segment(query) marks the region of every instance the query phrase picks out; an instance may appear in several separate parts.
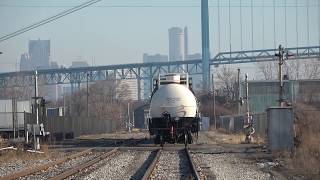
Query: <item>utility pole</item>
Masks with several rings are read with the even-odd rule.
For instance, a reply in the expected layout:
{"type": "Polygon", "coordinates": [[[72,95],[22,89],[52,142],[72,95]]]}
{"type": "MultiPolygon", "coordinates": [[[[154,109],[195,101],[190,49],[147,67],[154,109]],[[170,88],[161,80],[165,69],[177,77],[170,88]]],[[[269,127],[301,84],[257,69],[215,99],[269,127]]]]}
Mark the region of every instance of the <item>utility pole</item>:
{"type": "Polygon", "coordinates": [[[86,105],[87,103],[86,109],[87,113],[87,117],[89,117],[89,96],[88,81],[89,74],[87,71],[87,75],[86,88],[86,105]]]}
{"type": "Polygon", "coordinates": [[[130,102],[128,102],[127,112],[128,110],[127,114],[128,112],[128,125],[129,133],[131,133],[131,128],[130,115],[130,102]]]}
{"type": "Polygon", "coordinates": [[[283,77],[282,66],[284,62],[284,53],[285,55],[284,48],[280,45],[279,44],[278,53],[274,55],[277,56],[279,60],[279,68],[278,72],[279,72],[278,76],[279,80],[279,106],[282,107],[283,105],[284,100],[283,93],[283,77]]]}
{"type": "MultiPolygon", "coordinates": [[[[34,104],[36,115],[36,125],[39,126],[39,117],[38,100],[38,73],[36,69],[35,74],[35,98],[34,96],[35,100],[35,106],[34,104]]],[[[34,142],[34,149],[39,151],[40,147],[39,137],[36,137],[35,132],[35,126],[33,126],[34,142]]]]}
{"type": "Polygon", "coordinates": [[[248,74],[245,74],[246,93],[246,122],[244,123],[244,127],[246,136],[245,141],[247,143],[251,143],[251,141],[252,137],[251,137],[255,132],[254,128],[253,127],[252,116],[250,115],[249,102],[249,95],[248,78],[248,74]]]}
{"type": "Polygon", "coordinates": [[[213,101],[213,108],[212,106],[213,110],[213,117],[212,118],[214,122],[214,126],[216,130],[217,128],[216,124],[216,120],[215,105],[215,94],[214,79],[214,75],[213,73],[211,78],[212,80],[212,87],[213,101]]]}
{"type": "Polygon", "coordinates": [[[246,90],[246,119],[248,124],[250,124],[250,118],[249,103],[249,94],[248,79],[248,74],[245,74],[245,78],[246,90]]]}

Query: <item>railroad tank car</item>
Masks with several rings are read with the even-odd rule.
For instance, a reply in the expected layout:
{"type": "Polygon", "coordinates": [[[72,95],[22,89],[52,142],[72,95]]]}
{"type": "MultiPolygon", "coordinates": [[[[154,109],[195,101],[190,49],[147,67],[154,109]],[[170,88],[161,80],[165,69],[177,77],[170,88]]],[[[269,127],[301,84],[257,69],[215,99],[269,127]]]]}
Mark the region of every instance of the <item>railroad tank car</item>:
{"type": "Polygon", "coordinates": [[[186,145],[192,143],[197,136],[198,135],[199,123],[198,103],[192,89],[192,83],[191,78],[188,77],[188,74],[165,74],[167,75],[157,77],[159,79],[154,80],[154,89],[152,93],[150,105],[149,130],[150,134],[154,139],[155,144],[160,144],[162,145],[167,142],[170,143],[183,143],[186,145]]]}

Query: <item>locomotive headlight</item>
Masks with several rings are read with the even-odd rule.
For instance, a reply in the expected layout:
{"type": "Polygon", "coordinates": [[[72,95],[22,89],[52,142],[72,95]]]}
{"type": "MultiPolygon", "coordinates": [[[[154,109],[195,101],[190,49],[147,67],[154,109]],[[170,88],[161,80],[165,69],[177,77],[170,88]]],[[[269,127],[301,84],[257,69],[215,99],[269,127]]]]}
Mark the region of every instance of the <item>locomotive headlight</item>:
{"type": "Polygon", "coordinates": [[[175,121],[179,121],[179,117],[175,117],[175,121]]]}

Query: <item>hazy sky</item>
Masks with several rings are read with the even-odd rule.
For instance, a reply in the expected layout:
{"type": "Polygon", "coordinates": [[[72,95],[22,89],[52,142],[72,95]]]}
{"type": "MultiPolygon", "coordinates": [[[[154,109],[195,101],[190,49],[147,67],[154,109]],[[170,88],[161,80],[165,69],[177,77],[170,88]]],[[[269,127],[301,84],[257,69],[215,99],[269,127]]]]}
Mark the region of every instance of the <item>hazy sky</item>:
{"type": "MultiPolygon", "coordinates": [[[[168,54],[168,28],[175,26],[183,27],[187,26],[189,30],[189,53],[201,52],[201,41],[200,0],[103,0],[92,7],[86,8],[6,41],[0,43],[0,51],[4,53],[0,55],[0,71],[15,71],[15,62],[19,62],[21,54],[28,51],[28,39],[51,39],[51,61],[56,61],[60,64],[68,66],[75,60],[86,60],[89,64],[102,65],[142,62],[142,53],[156,54],[154,53],[168,54]]],[[[251,12],[251,0],[242,0],[242,39],[242,50],[252,49],[271,48],[281,43],[290,47],[313,45],[318,45],[320,41],[319,8],[319,0],[298,0],[298,17],[296,21],[296,0],[253,0],[253,39],[252,41],[251,12]],[[274,29],[274,8],[276,12],[276,29],[274,29]],[[295,29],[298,21],[298,31],[295,29]],[[307,22],[307,13],[310,18],[307,22]],[[274,1],[276,8],[272,7],[274,1]],[[285,22],[285,9],[287,18],[285,22]],[[286,3],[287,9],[283,8],[286,3]],[[309,8],[305,7],[309,3],[309,8]]],[[[86,0],[0,0],[0,37],[13,32],[19,29],[87,1],[86,0]]],[[[210,34],[211,54],[214,55],[219,51],[237,50],[241,50],[240,0],[209,0],[210,10],[210,34]],[[219,24],[218,17],[220,17],[220,27],[219,24]],[[219,2],[221,8],[217,7],[219,2]],[[229,11],[229,1],[231,6],[229,11]],[[220,33],[220,42],[218,37],[220,33]]]]}

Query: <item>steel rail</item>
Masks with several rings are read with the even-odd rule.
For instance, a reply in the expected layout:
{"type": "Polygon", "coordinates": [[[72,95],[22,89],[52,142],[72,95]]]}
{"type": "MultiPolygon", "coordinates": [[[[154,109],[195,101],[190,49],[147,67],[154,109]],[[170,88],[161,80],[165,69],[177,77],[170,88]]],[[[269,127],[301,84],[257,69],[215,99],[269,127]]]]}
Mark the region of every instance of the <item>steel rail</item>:
{"type": "Polygon", "coordinates": [[[201,176],[200,176],[198,171],[192,158],[188,149],[186,147],[184,150],[187,155],[188,160],[192,171],[193,177],[194,175],[195,180],[200,180],[201,178],[201,176]]]}
{"type": "Polygon", "coordinates": [[[159,148],[156,152],[156,154],[154,158],[148,168],[145,172],[144,177],[143,175],[142,180],[146,180],[150,179],[151,176],[155,168],[161,154],[161,150],[159,148]]]}
{"type": "Polygon", "coordinates": [[[52,162],[46,163],[48,164],[40,165],[38,166],[25,169],[22,170],[12,174],[10,174],[6,176],[0,178],[0,180],[5,180],[18,179],[25,176],[32,174],[33,174],[40,171],[45,170],[56,165],[61,164],[67,161],[78,157],[89,153],[94,149],[90,148],[75,154],[73,154],[67,157],[62,158],[52,162]]]}
{"type": "Polygon", "coordinates": [[[54,177],[49,179],[50,180],[61,180],[71,176],[81,171],[82,170],[87,168],[91,166],[108,157],[111,157],[116,154],[117,151],[118,153],[118,148],[114,148],[114,149],[103,154],[97,157],[92,160],[86,162],[76,167],[66,171],[54,177]]]}

